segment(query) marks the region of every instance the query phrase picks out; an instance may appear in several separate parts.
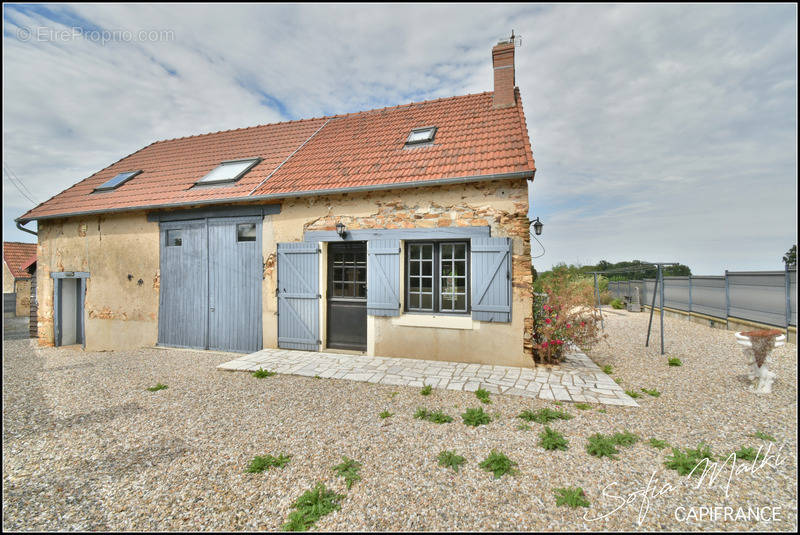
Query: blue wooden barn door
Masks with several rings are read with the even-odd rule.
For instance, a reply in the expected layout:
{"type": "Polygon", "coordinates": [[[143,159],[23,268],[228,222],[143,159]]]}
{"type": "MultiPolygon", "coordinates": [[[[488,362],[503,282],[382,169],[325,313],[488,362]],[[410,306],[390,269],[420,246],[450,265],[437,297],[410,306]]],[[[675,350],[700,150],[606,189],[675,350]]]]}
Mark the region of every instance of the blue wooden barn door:
{"type": "Polygon", "coordinates": [[[314,242],[277,243],[278,258],[277,263],[278,330],[278,346],[282,348],[318,351],[321,343],[319,333],[319,301],[321,297],[319,289],[319,270],[320,252],[319,245],[314,242]]]}
{"type": "Polygon", "coordinates": [[[207,253],[206,220],[201,220],[162,223],[160,235],[160,280],[158,341],[160,345],[175,347],[204,349],[207,343],[208,266],[207,253]]]}
{"type": "Polygon", "coordinates": [[[208,218],[209,273],[208,318],[208,349],[241,352],[253,352],[262,349],[262,323],[261,290],[262,284],[261,217],[238,217],[234,218],[208,218]]]}

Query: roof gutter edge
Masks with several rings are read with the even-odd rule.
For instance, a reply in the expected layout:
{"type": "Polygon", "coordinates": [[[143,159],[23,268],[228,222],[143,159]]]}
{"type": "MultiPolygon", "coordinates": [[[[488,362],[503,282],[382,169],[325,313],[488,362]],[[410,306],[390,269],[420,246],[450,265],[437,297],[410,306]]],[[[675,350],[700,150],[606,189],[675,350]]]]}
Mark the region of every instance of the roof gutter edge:
{"type": "Polygon", "coordinates": [[[347,193],[424,187],[488,181],[522,179],[531,180],[536,171],[523,171],[519,172],[448,178],[414,182],[382,184],[320,190],[311,190],[299,192],[290,192],[218,199],[212,199],[165,204],[128,207],[107,210],[93,210],[26,218],[16,218],[16,222],[23,225],[34,220],[44,220],[80,216],[113,213],[158,210],[195,206],[266,200],[279,200],[289,198],[304,197],[320,195],[331,195],[347,193]]]}

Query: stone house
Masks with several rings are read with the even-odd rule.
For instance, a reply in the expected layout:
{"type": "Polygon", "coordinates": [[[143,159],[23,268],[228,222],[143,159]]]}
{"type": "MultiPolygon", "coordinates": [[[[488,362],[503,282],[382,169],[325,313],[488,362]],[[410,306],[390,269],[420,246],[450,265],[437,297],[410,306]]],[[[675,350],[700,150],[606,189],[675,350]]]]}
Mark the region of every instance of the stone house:
{"type": "Polygon", "coordinates": [[[37,245],[33,243],[11,242],[3,242],[3,283],[4,305],[4,315],[15,316],[28,316],[30,303],[30,283],[31,277],[22,264],[28,264],[32,256],[36,254],[37,245]]]}
{"type": "Polygon", "coordinates": [[[356,351],[376,355],[529,366],[532,317],[528,190],[536,172],[519,90],[514,84],[514,42],[502,42],[493,48],[494,91],[347,114],[272,124],[156,142],[124,158],[52,198],[17,219],[18,224],[38,222],[38,334],[41,345],[82,344],[88,350],[108,350],[153,345],[246,352],[267,348],[356,351]]]}

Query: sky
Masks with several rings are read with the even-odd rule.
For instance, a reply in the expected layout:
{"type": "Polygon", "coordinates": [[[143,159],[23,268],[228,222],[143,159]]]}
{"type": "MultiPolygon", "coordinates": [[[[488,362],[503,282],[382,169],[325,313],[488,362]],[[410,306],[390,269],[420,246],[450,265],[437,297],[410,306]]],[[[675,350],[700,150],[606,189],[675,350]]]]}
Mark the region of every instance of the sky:
{"type": "Polygon", "coordinates": [[[534,264],[540,272],[560,262],[584,264],[633,259],[684,263],[696,274],[719,274],[728,270],[784,269],[780,258],[797,240],[797,7],[791,4],[705,5],[640,4],[246,5],[3,4],[3,240],[32,241],[35,237],[17,230],[13,221],[28,209],[125,156],[157,140],[281,121],[348,112],[492,90],[491,46],[514,31],[521,38],[516,51],[516,78],[522,97],[537,170],[531,192],[531,215],[545,224],[540,244],[533,243],[534,264]]]}

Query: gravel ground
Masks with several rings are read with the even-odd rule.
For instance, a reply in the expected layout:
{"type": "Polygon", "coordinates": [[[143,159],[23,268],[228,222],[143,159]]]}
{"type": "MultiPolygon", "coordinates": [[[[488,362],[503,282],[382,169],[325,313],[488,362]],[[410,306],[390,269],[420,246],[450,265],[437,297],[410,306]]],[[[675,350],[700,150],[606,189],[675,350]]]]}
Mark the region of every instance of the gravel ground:
{"type": "Polygon", "coordinates": [[[493,395],[487,412],[500,416],[488,425],[470,429],[457,416],[467,408],[482,405],[471,393],[439,390],[424,398],[416,388],[281,375],[257,380],[246,373],[214,370],[232,354],[158,349],[98,353],[34,348],[31,341],[8,341],[3,343],[3,528],[18,530],[278,530],[291,510],[290,503],[319,480],[345,496],[340,509],[317,522],[319,530],[791,530],[797,529],[797,353],[794,344],[775,351],[773,368],[778,374],[772,395],[758,396],[745,390],[745,362],[732,333],[674,319],[666,319],[666,350],[683,361],[683,367],[669,367],[655,346],[643,349],[647,314],[606,314],[607,339],[588,353],[600,365],[611,364],[626,388],[656,388],[662,393],[657,399],[642,393],[639,408],[596,406],[583,411],[568,403],[563,405],[575,418],[550,424],[569,439],[568,451],[548,452],[538,446],[539,423],[520,431],[516,415],[524,408],[555,407],[545,400],[493,395]],[[758,429],[777,437],[766,466],[732,476],[726,497],[727,472],[712,485],[697,485],[663,466],[668,451],[655,449],[646,443],[653,436],[685,449],[705,440],[716,454],[769,443],[747,436],[758,429]],[[644,440],[621,451],[618,461],[590,457],[584,449],[591,433],[611,433],[625,429],[635,432],[644,440]],[[777,521],[684,519],[690,509],[716,505],[750,508],[777,507],[777,521]],[[519,463],[519,475],[494,479],[477,465],[495,448],[519,463]],[[293,454],[287,467],[253,475],[243,472],[253,455],[293,454]],[[330,469],[345,455],[362,462],[361,479],[349,491],[330,469]],[[554,487],[582,486],[591,508],[555,507],[554,487]],[[416,407],[441,408],[458,421],[440,425],[412,419],[416,407]],[[459,473],[437,466],[436,455],[443,449],[454,449],[468,460],[459,473]],[[644,490],[654,472],[646,514],[638,524],[644,490]],[[153,393],[144,390],[160,381],[170,388],[153,393]],[[622,500],[638,490],[631,503],[614,511],[622,500]],[[384,408],[396,414],[384,421],[377,416],[384,408]]]}

